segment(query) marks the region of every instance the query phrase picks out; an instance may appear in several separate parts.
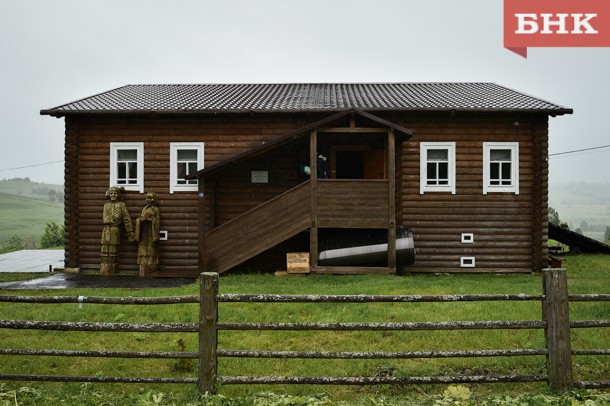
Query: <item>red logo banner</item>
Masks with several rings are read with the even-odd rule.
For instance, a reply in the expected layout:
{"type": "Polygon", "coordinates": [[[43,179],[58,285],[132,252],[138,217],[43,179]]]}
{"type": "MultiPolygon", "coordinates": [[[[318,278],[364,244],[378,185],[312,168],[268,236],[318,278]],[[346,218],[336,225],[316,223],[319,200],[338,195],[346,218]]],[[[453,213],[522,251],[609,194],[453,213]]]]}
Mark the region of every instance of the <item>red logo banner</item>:
{"type": "Polygon", "coordinates": [[[527,59],[527,47],[610,47],[610,0],[504,0],[504,47],[527,59]]]}

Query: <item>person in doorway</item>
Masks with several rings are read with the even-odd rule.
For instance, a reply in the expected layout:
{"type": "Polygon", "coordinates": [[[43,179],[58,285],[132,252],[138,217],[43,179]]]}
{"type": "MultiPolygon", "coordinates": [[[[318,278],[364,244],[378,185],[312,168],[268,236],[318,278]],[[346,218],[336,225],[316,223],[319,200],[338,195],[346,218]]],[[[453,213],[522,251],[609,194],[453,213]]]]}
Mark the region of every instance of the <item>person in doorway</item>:
{"type": "Polygon", "coordinates": [[[329,173],[327,158],[323,154],[319,154],[317,158],[317,178],[326,179],[330,178],[329,173]]]}

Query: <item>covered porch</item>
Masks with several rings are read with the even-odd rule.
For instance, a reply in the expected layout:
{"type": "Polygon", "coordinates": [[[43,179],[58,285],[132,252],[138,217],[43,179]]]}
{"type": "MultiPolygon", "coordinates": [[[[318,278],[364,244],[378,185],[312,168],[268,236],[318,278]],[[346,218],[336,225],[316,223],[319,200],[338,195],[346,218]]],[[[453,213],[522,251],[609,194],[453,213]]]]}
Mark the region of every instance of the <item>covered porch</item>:
{"type": "Polygon", "coordinates": [[[396,211],[397,145],[414,135],[412,131],[363,111],[349,110],[332,115],[217,164],[198,173],[199,183],[199,266],[202,271],[222,273],[300,234],[307,234],[311,273],[350,274],[376,273],[385,274],[397,272],[396,235],[398,223],[396,211]],[[384,235],[387,246],[387,257],[383,264],[329,265],[320,264],[321,241],[331,235],[367,233],[367,229],[384,235]],[[292,169],[298,167],[300,173],[296,175],[292,169]],[[239,205],[232,203],[237,200],[241,201],[239,205]],[[237,205],[241,209],[230,209],[237,205]]]}

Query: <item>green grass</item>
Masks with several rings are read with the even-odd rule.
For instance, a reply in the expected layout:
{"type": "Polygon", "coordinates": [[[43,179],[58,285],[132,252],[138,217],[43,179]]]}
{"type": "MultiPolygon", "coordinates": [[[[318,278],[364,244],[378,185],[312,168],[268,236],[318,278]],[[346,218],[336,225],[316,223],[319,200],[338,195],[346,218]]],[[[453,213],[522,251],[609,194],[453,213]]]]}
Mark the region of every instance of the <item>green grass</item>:
{"type": "MultiPolygon", "coordinates": [[[[161,404],[254,404],[255,395],[269,398],[257,404],[353,404],[457,404],[446,400],[444,385],[373,386],[365,387],[319,386],[227,386],[220,388],[220,396],[200,400],[195,385],[93,384],[75,384],[5,382],[4,391],[8,404],[15,404],[10,396],[25,388],[23,404],[47,405],[58,399],[81,399],[82,404],[154,404],[162,394],[161,404]]],[[[219,332],[219,349],[350,351],[391,351],[544,348],[543,332],[538,330],[490,330],[486,331],[412,332],[219,332]]],[[[477,320],[538,320],[542,316],[538,302],[467,302],[463,303],[309,304],[220,304],[220,322],[379,322],[477,320]]],[[[220,293],[337,294],[393,294],[512,293],[541,294],[540,275],[515,275],[456,275],[275,277],[270,275],[229,275],[220,278],[220,293]]],[[[545,371],[545,357],[497,357],[487,358],[392,360],[259,360],[220,358],[219,375],[293,375],[370,376],[386,374],[406,376],[491,374],[539,374],[545,371]]],[[[0,329],[0,341],[3,348],[39,348],[119,350],[197,351],[197,335],[187,333],[110,333],[16,331],[0,329]]],[[[157,360],[2,356],[0,373],[32,373],[58,375],[196,376],[196,362],[180,363],[176,360],[157,360]]],[[[86,304],[80,309],[77,304],[45,305],[0,303],[2,319],[139,322],[197,322],[198,305],[124,306],[86,304]]],[[[570,293],[609,293],[610,257],[598,255],[569,256],[565,264],[568,271],[570,293]]],[[[470,391],[468,399],[459,404],[481,404],[487,399],[511,399],[521,396],[554,396],[544,383],[536,384],[509,384],[467,385],[470,391]]],[[[157,296],[198,294],[198,285],[194,283],[180,288],[153,289],[76,289],[57,291],[0,291],[4,294],[37,295],[132,296],[157,296]]],[[[610,379],[610,359],[601,357],[574,357],[574,379],[579,380],[610,379]]],[[[610,348],[607,329],[573,330],[574,348],[610,348]]],[[[610,303],[572,303],[570,319],[609,319],[610,303]]],[[[594,392],[581,392],[570,395],[573,401],[580,396],[596,396],[594,392]]]]}
{"type": "Polygon", "coordinates": [[[50,274],[44,273],[0,273],[0,282],[5,282],[18,281],[29,280],[46,277],[50,274]]]}
{"type": "Polygon", "coordinates": [[[40,238],[44,231],[45,226],[48,222],[52,221],[58,224],[63,224],[64,210],[63,204],[51,202],[33,198],[4,193],[0,193],[0,245],[7,243],[11,237],[18,236],[27,244],[38,246],[40,238]]]}

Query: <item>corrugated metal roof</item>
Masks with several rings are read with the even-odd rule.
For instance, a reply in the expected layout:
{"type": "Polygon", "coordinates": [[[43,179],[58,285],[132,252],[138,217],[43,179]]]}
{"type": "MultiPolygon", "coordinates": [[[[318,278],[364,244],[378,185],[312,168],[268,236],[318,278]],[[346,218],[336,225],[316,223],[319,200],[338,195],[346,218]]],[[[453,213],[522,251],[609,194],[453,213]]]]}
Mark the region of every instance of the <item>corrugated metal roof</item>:
{"type": "Polygon", "coordinates": [[[231,112],[271,112],[342,111],[350,109],[373,110],[423,111],[446,110],[471,111],[531,111],[557,115],[573,113],[571,109],[492,83],[330,83],[326,84],[222,84],[128,85],[50,109],[42,110],[40,114],[58,116],[87,113],[208,113],[231,112]]]}

